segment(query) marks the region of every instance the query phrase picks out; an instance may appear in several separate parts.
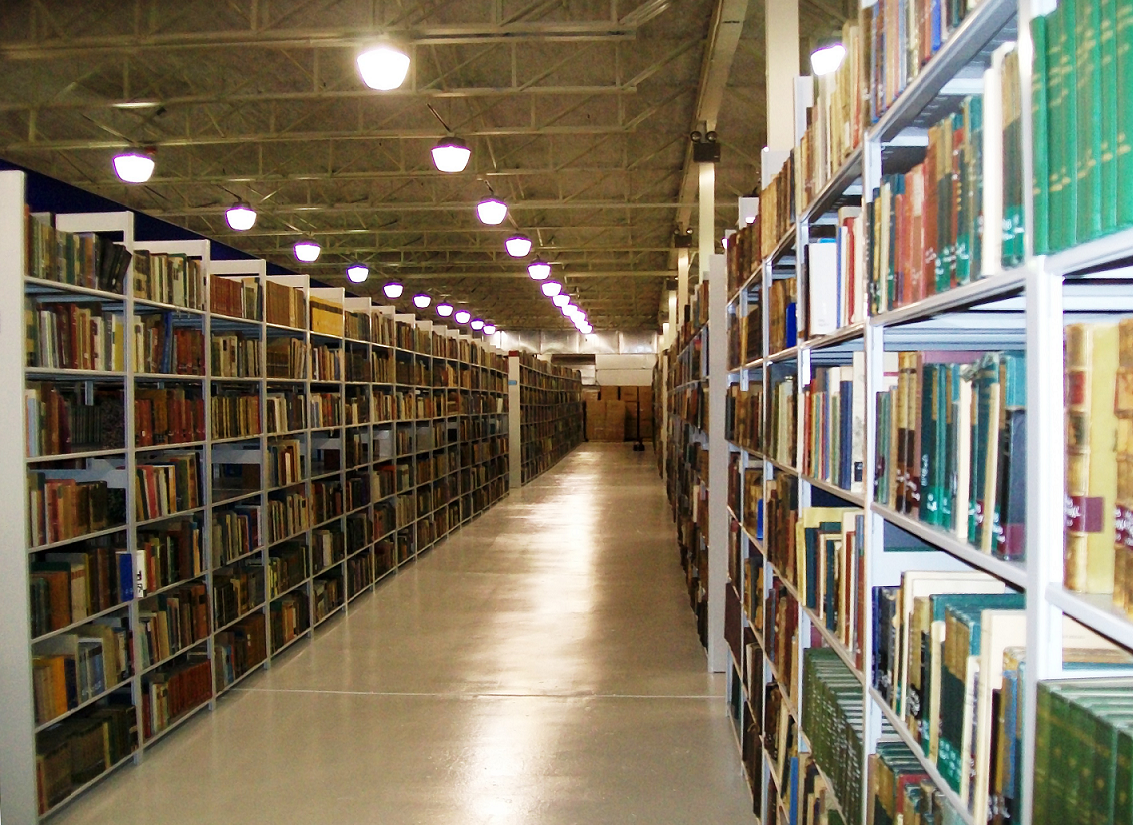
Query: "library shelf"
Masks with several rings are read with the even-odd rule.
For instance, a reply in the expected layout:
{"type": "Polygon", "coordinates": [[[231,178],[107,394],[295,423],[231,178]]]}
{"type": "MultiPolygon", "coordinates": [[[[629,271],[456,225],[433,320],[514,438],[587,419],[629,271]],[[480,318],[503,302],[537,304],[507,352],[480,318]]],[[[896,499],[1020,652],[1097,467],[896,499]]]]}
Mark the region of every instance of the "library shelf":
{"type": "Polygon", "coordinates": [[[98,694],[79,703],[75,706],[45,722],[38,724],[35,729],[35,733],[40,733],[65,720],[75,715],[79,712],[94,705],[99,701],[124,688],[128,688],[132,680],[128,679],[106,688],[98,694]]]}
{"type": "Polygon", "coordinates": [[[1004,28],[1015,20],[1018,10],[1017,0],[985,0],[973,8],[904,90],[899,95],[877,122],[867,129],[867,139],[884,143],[890,141],[906,128],[914,124],[928,105],[947,93],[947,85],[957,77],[963,69],[979,56],[1004,28]]]}
{"type": "Polygon", "coordinates": [[[194,650],[208,641],[207,636],[193,641],[176,651],[161,659],[142,666],[138,668],[138,675],[141,676],[148,674],[169,663],[181,656],[194,650]]]}
{"type": "Polygon", "coordinates": [[[1048,602],[1080,623],[1126,648],[1133,648],[1133,620],[1114,603],[1111,594],[1090,594],[1073,592],[1060,585],[1051,584],[1047,586],[1046,594],[1048,602]]]}
{"type": "Polygon", "coordinates": [[[1025,564],[1001,559],[989,554],[981,552],[953,534],[894,510],[884,505],[872,501],[871,509],[887,521],[935,547],[959,559],[974,568],[982,570],[1023,590],[1027,583],[1027,572],[1025,564]]]}
{"type": "MultiPolygon", "coordinates": [[[[477,338],[332,289],[316,288],[306,276],[267,276],[264,261],[213,261],[207,240],[139,244],[154,254],[186,254],[211,288],[201,295],[201,308],[30,277],[18,263],[10,274],[12,306],[23,307],[23,297],[101,307],[124,318],[171,316],[177,325],[198,330],[215,347],[236,346],[239,356],[222,360],[206,350],[200,374],[154,371],[152,365],[134,363],[135,348],[126,345],[123,371],[22,367],[25,382],[56,380],[122,388],[122,447],[27,458],[17,442],[22,467],[106,485],[124,513],[123,523],[31,547],[4,582],[5,603],[28,605],[29,567],[49,551],[74,552],[103,544],[132,549],[140,534],[170,534],[189,519],[200,525],[202,573],[116,604],[33,640],[22,617],[29,647],[110,617],[120,617],[131,632],[131,676],[114,690],[140,693],[143,678],[192,651],[210,664],[211,691],[202,707],[232,687],[221,682],[212,640],[249,619],[269,618],[273,602],[298,592],[300,638],[312,638],[329,616],[346,613],[354,599],[499,501],[508,491],[509,417],[506,356],[477,338]],[[205,399],[223,387],[260,401],[260,422],[276,421],[273,430],[219,438],[213,423],[218,407],[209,408],[204,440],[137,446],[131,396],[135,385],[200,391],[205,399]],[[169,657],[142,669],[138,617],[140,599],[152,599],[188,582],[204,582],[209,633],[169,657]],[[133,471],[139,463],[158,463],[177,450],[196,455],[199,506],[143,520],[137,517],[133,471]],[[442,457],[443,475],[403,495],[416,517],[351,551],[345,549],[371,529],[379,529],[391,496],[382,496],[376,473],[396,460],[379,456],[378,444],[395,444],[412,473],[442,457]],[[319,484],[343,491],[369,490],[347,510],[270,542],[268,497],[296,491],[309,500],[319,484]],[[271,551],[293,541],[306,572],[314,568],[315,532],[332,534],[344,557],[271,596],[266,568],[271,551]],[[218,626],[214,586],[247,576],[255,598],[258,575],[261,601],[218,626]],[[251,518],[258,546],[225,559],[225,545],[213,546],[213,518],[251,518]],[[295,439],[303,477],[285,485],[272,485],[265,446],[295,439]],[[317,580],[338,581],[341,602],[324,618],[314,594],[317,580]],[[443,485],[451,487],[452,499],[418,504],[416,495],[439,495],[443,485]],[[436,444],[423,427],[445,428],[445,444],[436,444]],[[416,373],[399,375],[394,358],[408,359],[416,373]],[[320,371],[298,369],[317,349],[320,371]],[[322,324],[341,316],[341,331],[315,325],[318,313],[322,324]],[[280,421],[264,410],[269,397],[281,402],[269,412],[288,416],[280,421]],[[322,427],[312,410],[335,422],[322,427]],[[357,444],[368,457],[358,460],[357,444]],[[475,476],[457,485],[467,471],[475,476]]],[[[36,822],[34,694],[6,703],[1,726],[13,733],[4,766],[24,765],[6,776],[25,776],[31,789],[20,795],[15,777],[4,797],[26,796],[32,804],[20,821],[36,822]]],[[[19,248],[1,262],[24,261],[23,173],[2,172],[0,184],[0,246],[19,248]]],[[[37,233],[119,231],[128,251],[134,251],[131,212],[108,215],[58,215],[37,233]]],[[[26,493],[18,497],[12,523],[29,536],[26,493]]],[[[181,724],[177,720],[139,745],[136,756],[181,724]]],[[[268,629],[264,667],[292,643],[274,649],[268,629]]],[[[13,315],[11,329],[19,328],[23,319],[13,315]]],[[[142,707],[133,710],[141,731],[142,707]]],[[[19,362],[25,363],[21,336],[19,362]]]]}
{"type": "Polygon", "coordinates": [[[953,812],[966,825],[977,825],[967,807],[941,774],[936,764],[923,756],[922,745],[913,738],[903,720],[899,719],[896,714],[875,688],[869,687],[867,693],[873,705],[881,711],[892,732],[904,742],[920,763],[922,769],[932,780],[938,790],[945,795],[953,808],[953,812]]]}

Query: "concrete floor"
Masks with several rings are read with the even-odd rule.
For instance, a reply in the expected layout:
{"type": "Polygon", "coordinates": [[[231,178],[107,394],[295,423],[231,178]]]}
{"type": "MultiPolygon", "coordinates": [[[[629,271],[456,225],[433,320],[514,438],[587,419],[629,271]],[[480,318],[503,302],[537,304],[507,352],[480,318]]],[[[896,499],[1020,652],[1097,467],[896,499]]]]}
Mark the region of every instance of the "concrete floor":
{"type": "Polygon", "coordinates": [[[52,819],[57,825],[221,823],[288,825],[403,825],[546,825],[755,823],[723,697],[723,676],[709,676],[684,592],[671,521],[651,450],[634,454],[628,445],[584,445],[553,469],[356,602],[347,616],[333,620],[274,664],[152,750],[141,766],[124,768],[52,819]]]}

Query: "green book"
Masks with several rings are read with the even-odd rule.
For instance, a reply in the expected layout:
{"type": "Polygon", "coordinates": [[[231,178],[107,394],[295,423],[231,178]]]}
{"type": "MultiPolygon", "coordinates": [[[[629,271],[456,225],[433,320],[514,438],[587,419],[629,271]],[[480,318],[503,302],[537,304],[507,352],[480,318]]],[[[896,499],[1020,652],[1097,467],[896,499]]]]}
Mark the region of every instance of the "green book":
{"type": "Polygon", "coordinates": [[[929,596],[931,618],[928,632],[922,632],[920,640],[910,639],[910,647],[914,644],[921,644],[921,699],[918,720],[918,739],[926,756],[932,757],[932,747],[934,716],[942,713],[945,706],[943,684],[944,670],[943,651],[934,647],[932,625],[945,622],[947,611],[954,607],[981,609],[1014,609],[1023,605],[1024,594],[1009,593],[1001,594],[983,594],[962,593],[958,594],[935,594],[929,596]],[[934,694],[934,680],[937,685],[938,694],[934,694]],[[1001,601],[1006,597],[1011,597],[1005,602],[1001,601]]]}
{"type": "Polygon", "coordinates": [[[972,96],[967,103],[967,110],[969,123],[967,163],[968,163],[967,182],[965,187],[968,206],[966,229],[969,237],[969,263],[970,279],[977,279],[981,277],[982,262],[983,182],[983,96],[972,96]]]}
{"type": "Polygon", "coordinates": [[[1048,101],[1047,16],[1035,16],[1031,21],[1033,49],[1032,98],[1031,105],[1032,111],[1033,145],[1032,153],[1033,175],[1032,181],[1033,217],[1033,245],[1036,256],[1049,252],[1049,168],[1048,101]]]}
{"type": "Polygon", "coordinates": [[[984,610],[1025,610],[1025,598],[1024,594],[1007,593],[999,595],[988,595],[981,597],[987,602],[976,601],[972,604],[955,603],[946,607],[945,616],[947,627],[940,681],[940,729],[937,765],[942,776],[954,791],[961,792],[961,772],[967,770],[967,756],[964,751],[964,723],[971,720],[971,715],[965,712],[965,703],[969,701],[972,675],[968,673],[968,659],[979,655],[981,647],[981,623],[984,610]]]}
{"type": "Polygon", "coordinates": [[[942,459],[938,463],[938,482],[940,498],[940,510],[939,525],[946,530],[953,531],[955,526],[953,507],[955,499],[956,479],[956,413],[959,400],[960,364],[950,364],[946,366],[944,391],[939,398],[938,415],[944,423],[937,431],[937,450],[942,459]]]}
{"type": "Polygon", "coordinates": [[[939,525],[939,501],[938,492],[933,486],[933,466],[937,459],[936,453],[936,438],[938,427],[937,400],[939,393],[939,376],[941,364],[925,364],[923,370],[923,385],[921,389],[920,407],[921,445],[920,454],[917,458],[921,493],[918,516],[923,523],[939,525]]]}
{"type": "Polygon", "coordinates": [[[1115,0],[1116,42],[1116,101],[1127,103],[1117,107],[1115,161],[1117,178],[1116,187],[1117,196],[1116,215],[1117,226],[1122,227],[1133,225],[1133,106],[1127,105],[1133,98],[1133,0],[1115,0]]]}
{"type": "Polygon", "coordinates": [[[1078,145],[1080,111],[1077,90],[1077,35],[1078,5],[1093,0],[1061,0],[1058,7],[1063,15],[1060,28],[1059,64],[1061,107],[1061,122],[1059,132],[1064,149],[1060,153],[1059,176],[1062,188],[1060,208],[1054,213],[1065,217],[1057,223],[1063,227],[1061,248],[1068,248],[1078,244],[1077,221],[1070,218],[1078,214],[1078,189],[1077,168],[1081,160],[1078,145]]]}
{"type": "Polygon", "coordinates": [[[955,247],[952,282],[959,286],[971,281],[970,230],[970,192],[968,175],[970,159],[971,135],[970,104],[973,98],[967,97],[963,102],[955,124],[961,131],[964,139],[953,147],[954,159],[953,189],[955,193],[953,207],[957,232],[955,247]]]}
{"type": "Polygon", "coordinates": [[[1100,136],[1098,166],[1101,205],[1100,228],[1102,234],[1113,232],[1117,225],[1116,205],[1117,201],[1117,186],[1116,159],[1118,103],[1117,90],[1116,0],[1100,0],[1099,23],[1100,57],[1100,136]]]}
{"type": "MultiPolygon", "coordinates": [[[[1063,45],[1062,29],[1065,16],[1065,7],[1060,3],[1054,11],[1046,17],[1046,41],[1047,45],[1046,64],[1048,112],[1047,127],[1048,138],[1062,134],[1065,129],[1063,82],[1060,60],[1060,50],[1063,45]]],[[[1061,171],[1067,141],[1048,139],[1048,240],[1050,252],[1066,248],[1065,231],[1066,220],[1053,220],[1053,215],[1065,215],[1061,171]]]]}
{"type": "Polygon", "coordinates": [[[1074,27],[1074,55],[1076,130],[1076,172],[1075,179],[1077,201],[1076,242],[1081,243],[1098,237],[1101,233],[1101,179],[1098,168],[1101,152],[1101,84],[1100,16],[1100,0],[1073,0],[1075,8],[1074,27]]]}

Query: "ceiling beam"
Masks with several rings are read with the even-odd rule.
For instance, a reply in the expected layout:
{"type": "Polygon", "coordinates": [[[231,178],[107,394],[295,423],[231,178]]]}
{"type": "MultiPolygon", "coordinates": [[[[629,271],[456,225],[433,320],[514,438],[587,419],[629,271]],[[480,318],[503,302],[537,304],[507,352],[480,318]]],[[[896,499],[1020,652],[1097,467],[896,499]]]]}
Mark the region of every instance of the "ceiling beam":
{"type": "MultiPolygon", "coordinates": [[[[288,133],[277,132],[223,135],[213,134],[182,137],[166,137],[141,143],[160,149],[200,146],[289,143],[308,143],[320,141],[383,141],[422,140],[435,141],[446,136],[443,129],[403,130],[385,130],[292,132],[288,133]]],[[[462,137],[544,136],[627,134],[635,132],[637,128],[627,125],[569,125],[542,127],[499,127],[462,130],[462,137]]],[[[104,139],[12,141],[0,147],[0,152],[39,153],[55,151],[104,151],[130,148],[134,143],[123,138],[104,139]]]]}
{"type": "MultiPolygon", "coordinates": [[[[675,271],[661,270],[623,271],[597,271],[572,270],[555,272],[552,277],[559,279],[565,278],[570,280],[602,278],[667,278],[675,276],[675,271]]],[[[405,276],[407,280],[453,280],[465,278],[478,280],[486,278],[493,279],[511,279],[530,280],[525,271],[500,272],[455,271],[453,272],[415,273],[405,276]]],[[[313,269],[322,265],[317,262],[294,267],[298,269],[313,269]]],[[[381,275],[386,277],[398,274],[394,266],[387,270],[383,269],[381,275]]],[[[334,266],[340,267],[341,263],[334,266]]]]}
{"type": "MultiPolygon", "coordinates": [[[[715,129],[724,92],[747,13],[748,0],[717,0],[710,27],[708,44],[702,63],[692,128],[704,122],[708,130],[715,129]]],[[[679,207],[676,216],[676,225],[688,228],[695,203],[699,177],[697,166],[692,159],[692,150],[690,141],[686,147],[686,155],[681,177],[679,199],[689,205],[679,207]]]]}
{"type": "Polygon", "coordinates": [[[83,57],[98,53],[136,53],[140,52],[222,48],[237,49],[358,49],[382,37],[392,37],[414,49],[421,46],[482,44],[494,42],[583,42],[633,40],[636,36],[638,27],[600,21],[548,22],[518,22],[500,26],[482,23],[394,28],[360,26],[347,28],[273,30],[269,28],[134,34],[60,38],[54,41],[42,38],[34,42],[7,42],[0,45],[0,58],[19,61],[56,60],[62,57],[83,57]]]}
{"type": "MultiPolygon", "coordinates": [[[[463,209],[475,210],[476,201],[437,203],[405,202],[385,202],[346,204],[283,204],[269,203],[267,207],[261,207],[263,215],[307,213],[321,213],[434,212],[450,212],[463,209]]],[[[508,204],[509,211],[542,210],[647,210],[680,208],[684,205],[677,201],[641,202],[609,200],[595,200],[567,202],[556,200],[527,200],[508,204]]],[[[147,210],[147,214],[160,218],[223,215],[229,207],[228,203],[196,207],[147,210]]]]}

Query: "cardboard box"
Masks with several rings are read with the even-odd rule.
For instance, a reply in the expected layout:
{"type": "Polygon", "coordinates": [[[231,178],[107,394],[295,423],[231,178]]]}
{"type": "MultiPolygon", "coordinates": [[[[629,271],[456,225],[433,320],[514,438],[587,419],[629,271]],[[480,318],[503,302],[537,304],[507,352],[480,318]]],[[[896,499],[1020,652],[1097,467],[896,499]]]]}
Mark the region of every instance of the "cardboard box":
{"type": "Polygon", "coordinates": [[[586,425],[585,430],[587,440],[600,440],[597,433],[604,428],[606,415],[606,402],[595,400],[588,400],[585,405],[586,415],[586,425]]]}
{"type": "Polygon", "coordinates": [[[637,402],[639,398],[639,388],[636,386],[624,386],[620,388],[620,399],[627,402],[637,402]]]}
{"type": "Polygon", "coordinates": [[[611,385],[612,386],[603,386],[599,387],[599,400],[604,401],[619,401],[619,387],[611,385]]]}
{"type": "Polygon", "coordinates": [[[592,401],[596,402],[600,400],[599,395],[599,390],[596,386],[592,388],[584,388],[582,391],[582,397],[584,402],[588,402],[592,401]]]}
{"type": "Polygon", "coordinates": [[[649,386],[638,387],[638,400],[642,407],[643,411],[647,408],[652,410],[653,398],[653,388],[649,386]]]}

